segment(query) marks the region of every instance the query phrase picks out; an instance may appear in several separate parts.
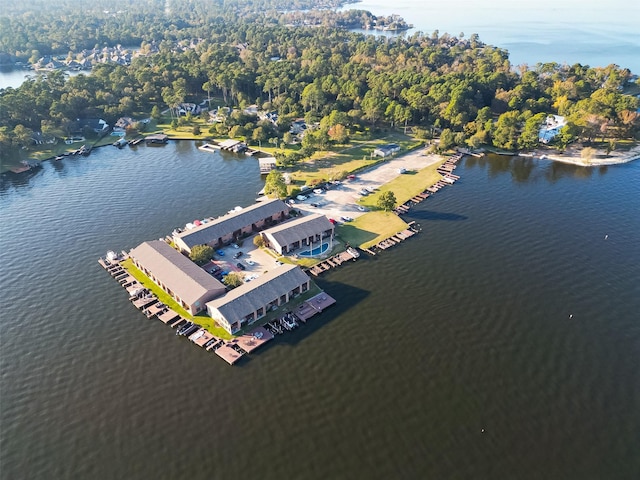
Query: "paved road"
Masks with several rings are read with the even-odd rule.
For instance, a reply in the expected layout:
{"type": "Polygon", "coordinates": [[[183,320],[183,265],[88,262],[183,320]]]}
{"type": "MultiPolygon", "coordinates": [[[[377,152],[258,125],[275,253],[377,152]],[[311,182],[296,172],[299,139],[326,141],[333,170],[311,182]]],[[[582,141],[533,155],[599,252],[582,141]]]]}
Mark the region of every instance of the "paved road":
{"type": "Polygon", "coordinates": [[[377,188],[381,185],[387,183],[400,175],[400,170],[420,170],[441,160],[441,155],[424,155],[424,149],[419,149],[391,160],[358,174],[355,180],[345,180],[342,185],[329,190],[322,194],[314,194],[307,200],[302,202],[296,201],[295,206],[305,213],[321,213],[330,218],[338,220],[342,217],[350,217],[354,218],[365,213],[357,209],[358,192],[364,187],[377,188]],[[312,207],[311,203],[319,204],[319,207],[312,207]]]}

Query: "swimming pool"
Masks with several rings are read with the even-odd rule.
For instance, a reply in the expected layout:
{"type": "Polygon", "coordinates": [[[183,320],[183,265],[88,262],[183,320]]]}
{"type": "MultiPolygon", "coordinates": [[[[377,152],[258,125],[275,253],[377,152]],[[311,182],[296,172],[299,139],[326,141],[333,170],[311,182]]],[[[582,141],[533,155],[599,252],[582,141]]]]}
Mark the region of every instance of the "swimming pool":
{"type": "Polygon", "coordinates": [[[323,244],[317,247],[312,250],[306,250],[302,252],[298,253],[298,256],[303,257],[311,257],[319,255],[327,251],[329,247],[329,243],[323,243],[323,244]]]}

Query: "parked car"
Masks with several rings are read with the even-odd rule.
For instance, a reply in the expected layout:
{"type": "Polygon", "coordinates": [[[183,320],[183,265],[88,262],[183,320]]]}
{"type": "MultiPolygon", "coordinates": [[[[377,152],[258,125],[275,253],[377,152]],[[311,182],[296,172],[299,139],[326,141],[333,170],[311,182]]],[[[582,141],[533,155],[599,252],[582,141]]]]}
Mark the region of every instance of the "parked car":
{"type": "Polygon", "coordinates": [[[245,270],[247,268],[240,262],[239,262],[235,265],[241,270],[245,270]]]}
{"type": "Polygon", "coordinates": [[[307,196],[301,195],[297,195],[296,198],[299,201],[305,201],[307,198],[307,196]]]}
{"type": "Polygon", "coordinates": [[[233,258],[236,259],[240,258],[243,254],[242,250],[234,253],[233,258]]]}
{"type": "Polygon", "coordinates": [[[255,262],[253,260],[249,259],[247,259],[246,262],[249,266],[254,266],[255,264],[255,262]]]}
{"type": "Polygon", "coordinates": [[[225,252],[224,251],[219,249],[220,250],[216,250],[216,253],[220,256],[224,256],[225,254],[225,252]]]}
{"type": "Polygon", "coordinates": [[[320,194],[324,193],[324,190],[320,188],[317,188],[313,190],[313,193],[316,194],[320,194]]]}
{"type": "Polygon", "coordinates": [[[362,212],[367,212],[368,210],[364,206],[360,205],[359,205],[358,204],[357,209],[362,212]]]}

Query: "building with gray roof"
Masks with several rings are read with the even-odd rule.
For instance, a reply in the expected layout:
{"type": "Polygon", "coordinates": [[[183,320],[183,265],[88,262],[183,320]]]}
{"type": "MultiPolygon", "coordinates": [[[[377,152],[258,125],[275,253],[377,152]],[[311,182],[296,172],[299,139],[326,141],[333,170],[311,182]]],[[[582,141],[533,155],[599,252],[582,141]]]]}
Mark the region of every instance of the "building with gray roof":
{"type": "Polygon", "coordinates": [[[184,308],[194,315],[206,308],[206,303],[224,294],[226,287],[182,254],[163,241],[156,240],[143,243],[131,250],[130,256],[136,266],[146,275],[179,303],[184,308]]]}
{"type": "Polygon", "coordinates": [[[206,244],[215,248],[235,242],[241,238],[250,235],[284,220],[290,211],[290,207],[281,200],[277,199],[270,199],[225,215],[196,227],[179,233],[174,233],[173,238],[176,245],[181,251],[190,252],[194,246],[206,244]]]}
{"type": "Polygon", "coordinates": [[[270,271],[249,283],[244,284],[232,290],[222,297],[213,300],[207,303],[207,310],[210,316],[229,333],[234,334],[244,326],[252,323],[265,315],[272,308],[285,304],[293,297],[306,291],[310,288],[310,278],[296,265],[284,264],[270,271]]]}
{"type": "Polygon", "coordinates": [[[265,242],[265,245],[283,255],[304,247],[312,247],[319,246],[327,239],[332,240],[334,233],[334,225],[326,216],[318,214],[311,214],[294,219],[265,230],[261,234],[265,242]]]}

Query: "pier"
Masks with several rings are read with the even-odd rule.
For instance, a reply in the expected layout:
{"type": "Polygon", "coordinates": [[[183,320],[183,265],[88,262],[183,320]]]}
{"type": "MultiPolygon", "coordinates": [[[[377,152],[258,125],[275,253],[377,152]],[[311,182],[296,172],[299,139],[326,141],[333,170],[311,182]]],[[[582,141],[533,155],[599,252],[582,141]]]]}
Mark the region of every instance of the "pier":
{"type": "MultiPolygon", "coordinates": [[[[399,216],[407,214],[412,207],[422,202],[446,186],[452,185],[461,177],[452,173],[455,169],[459,160],[462,159],[465,153],[459,152],[447,159],[436,171],[443,177],[432,185],[426,188],[425,191],[413,197],[408,201],[398,206],[393,210],[395,214],[399,216]]],[[[385,243],[383,249],[387,246],[385,243]]]]}
{"type": "MultiPolygon", "coordinates": [[[[124,252],[116,258],[99,258],[98,262],[112,277],[116,278],[126,291],[133,305],[144,313],[147,318],[156,317],[158,320],[176,330],[177,335],[186,337],[190,341],[207,352],[212,352],[232,366],[243,357],[253,352],[266,343],[274,339],[276,335],[296,328],[307,320],[335,303],[335,299],[324,293],[319,294],[302,303],[294,313],[288,312],[283,317],[267,322],[265,326],[257,326],[246,333],[227,341],[216,336],[197,323],[186,319],[159,301],[157,297],[148,290],[126,271],[119,263],[128,257],[124,252]]],[[[348,255],[348,259],[356,259],[360,254],[354,249],[350,248],[342,254],[348,255]]]]}
{"type": "Polygon", "coordinates": [[[341,265],[345,262],[350,260],[355,261],[360,255],[356,249],[349,247],[346,251],[342,252],[331,257],[307,269],[308,272],[316,276],[326,271],[341,265]]]}

